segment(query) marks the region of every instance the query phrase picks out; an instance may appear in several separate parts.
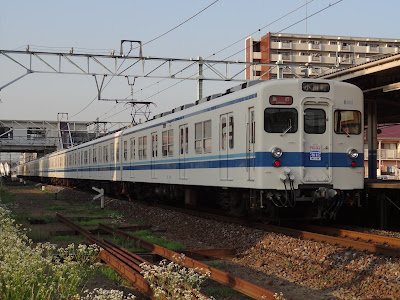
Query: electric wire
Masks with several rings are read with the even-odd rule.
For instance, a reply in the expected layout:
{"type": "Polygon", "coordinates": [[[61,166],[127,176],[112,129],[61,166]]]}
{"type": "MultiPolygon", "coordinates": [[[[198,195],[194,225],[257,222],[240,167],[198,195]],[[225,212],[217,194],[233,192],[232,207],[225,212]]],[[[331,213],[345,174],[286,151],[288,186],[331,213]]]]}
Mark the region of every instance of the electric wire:
{"type": "MultiPolygon", "coordinates": [[[[300,6],[280,17],[266,25],[260,28],[246,36],[247,37],[258,32],[290,15],[307,5],[316,0],[311,0],[308,2],[300,6]]],[[[182,80],[152,95],[142,100],[145,101],[171,88],[184,81],[186,80],[182,78],[182,80]]],[[[235,42],[212,54],[205,58],[207,59],[225,50],[242,41],[243,41],[243,37],[235,42]]],[[[141,89],[136,91],[142,91],[155,85],[167,80],[168,79],[162,79],[141,89]]],[[[182,72],[197,63],[193,63],[173,74],[174,76],[179,73],[182,72]]],[[[225,60],[241,52],[246,50],[248,48],[246,48],[224,59],[225,60]]],[[[188,79],[198,74],[197,73],[196,73],[186,78],[188,79]]],[[[336,4],[337,3],[332,4],[330,3],[328,7],[329,7],[336,4]]],[[[314,14],[304,18],[306,19],[314,15],[314,14]]],[[[296,23],[296,24],[303,21],[305,20],[303,19],[296,23]]],[[[128,109],[123,109],[125,110],[120,111],[120,113],[126,110],[128,109]]],[[[210,68],[206,67],[205,70],[210,68]]],[[[341,0],[337,2],[340,2],[344,0],[341,0]]],[[[284,30],[286,29],[279,31],[280,32],[284,30]]],[[[108,119],[109,117],[105,118],[108,119]]]]}
{"type": "MultiPolygon", "coordinates": [[[[176,29],[183,25],[194,18],[200,14],[219,1],[220,0],[216,0],[210,4],[194,15],[179,24],[171,29],[167,31],[147,42],[142,45],[142,46],[150,43],[162,37],[176,29]]],[[[96,99],[97,95],[92,101],[81,110],[77,113],[70,117],[74,117],[78,115],[88,108],[96,99]]],[[[114,74],[102,89],[100,92],[104,91],[104,90],[108,85],[114,77],[114,74]]],[[[121,63],[117,70],[117,73],[126,60],[126,57],[121,63]]],[[[132,50],[137,49],[137,47],[135,48],[131,48],[129,52],[126,56],[130,56],[129,55],[132,50]]]]}
{"type": "MultiPolygon", "coordinates": [[[[329,8],[330,8],[343,1],[344,0],[339,0],[333,3],[330,3],[325,7],[319,10],[314,13],[307,16],[274,33],[279,33],[292,27],[324,11],[329,8]]],[[[192,77],[197,75],[197,72],[192,75],[187,77],[174,84],[159,91],[142,100],[145,101],[171,88],[192,77]]],[[[267,25],[254,32],[260,31],[265,28],[287,16],[293,13],[306,5],[310,4],[313,0],[302,5],[274,21],[267,25]]],[[[246,46],[245,48],[227,57],[222,60],[226,60],[248,49],[246,46]]],[[[175,75],[190,67],[196,63],[194,63],[173,74],[175,75]]],[[[149,86],[149,87],[161,82],[165,81],[167,79],[163,79],[149,86]]],[[[123,112],[129,108],[120,111],[118,114],[123,112]]],[[[209,67],[205,67],[203,71],[209,69],[209,67]]],[[[206,58],[212,57],[211,55],[206,58]]],[[[110,117],[105,118],[109,119],[110,117]]],[[[115,116],[115,114],[111,116],[115,116]]],[[[262,52],[264,51],[259,51],[262,52]]]]}

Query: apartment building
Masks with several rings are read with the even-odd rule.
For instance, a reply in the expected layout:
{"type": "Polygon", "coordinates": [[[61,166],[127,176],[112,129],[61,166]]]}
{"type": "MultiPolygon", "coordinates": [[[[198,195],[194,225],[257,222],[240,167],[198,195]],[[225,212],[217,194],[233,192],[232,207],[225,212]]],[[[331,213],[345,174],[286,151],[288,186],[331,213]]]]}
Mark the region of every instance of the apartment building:
{"type": "MultiPolygon", "coordinates": [[[[378,131],[377,140],[377,174],[378,178],[387,179],[400,179],[400,125],[388,125],[386,128],[383,124],[378,131]]],[[[365,176],[368,177],[368,145],[366,139],[364,142],[364,158],[365,176]]]]}
{"type": "MultiPolygon", "coordinates": [[[[308,68],[309,76],[318,76],[334,70],[364,63],[392,54],[398,53],[400,49],[400,39],[388,39],[357,37],[312,35],[302,34],[270,33],[270,32],[260,38],[256,39],[250,36],[245,41],[245,60],[250,62],[271,63],[275,63],[281,61],[285,64],[300,65],[309,64],[308,68]]],[[[245,77],[248,80],[263,79],[267,80],[277,78],[277,68],[265,66],[257,65],[246,70],[245,77]]],[[[283,73],[283,77],[305,76],[305,68],[297,67],[292,68],[284,68],[283,73]]]]}

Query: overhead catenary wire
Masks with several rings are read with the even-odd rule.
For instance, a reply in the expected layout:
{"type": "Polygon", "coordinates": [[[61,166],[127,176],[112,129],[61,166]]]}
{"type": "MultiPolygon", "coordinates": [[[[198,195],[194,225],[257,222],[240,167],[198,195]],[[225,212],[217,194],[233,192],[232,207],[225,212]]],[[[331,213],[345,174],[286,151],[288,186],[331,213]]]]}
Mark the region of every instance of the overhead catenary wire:
{"type": "MultiPolygon", "coordinates": [[[[310,0],[310,1],[296,8],[280,17],[258,29],[257,30],[234,42],[220,50],[206,57],[205,59],[207,59],[229,48],[238,43],[243,41],[243,39],[251,35],[256,33],[261,32],[261,30],[266,28],[299,10],[300,9],[316,0],[310,0]]],[[[145,101],[159,94],[160,93],[165,91],[186,80],[183,79],[176,83],[144,99],[143,101],[145,101]]],[[[158,81],[136,91],[142,91],[160,83],[167,80],[168,79],[163,79],[158,81]]],[[[182,72],[197,63],[193,63],[174,73],[173,75],[175,75],[182,72]]],[[[234,54],[235,55],[241,52],[246,50],[246,48],[234,54]]],[[[197,75],[197,73],[196,73],[186,78],[194,77],[193,76],[197,75]]],[[[119,112],[120,113],[124,111],[128,109],[125,109],[119,112]]],[[[107,119],[115,115],[116,114],[113,115],[107,118],[107,119]]],[[[106,113],[102,115],[105,115],[109,112],[106,113]]],[[[223,59],[226,60],[227,58],[223,59]]],[[[208,67],[205,68],[208,69],[208,67]]],[[[339,0],[342,1],[344,0],[339,0]]],[[[146,44],[149,42],[145,43],[146,44]]]]}
{"type": "MultiPolygon", "coordinates": [[[[345,0],[339,0],[333,3],[330,2],[327,6],[319,10],[314,13],[307,16],[274,33],[279,33],[292,27],[310,18],[345,0]]],[[[310,4],[313,0],[302,5],[274,21],[254,32],[260,31],[265,28],[287,16],[293,13],[306,5],[310,4]]],[[[183,79],[178,82],[159,91],[142,100],[144,101],[148,100],[161,93],[185,81],[185,79],[183,79]]],[[[245,48],[227,57],[222,60],[226,60],[246,50],[249,47],[245,47],[245,48]]],[[[173,74],[175,75],[190,67],[196,63],[194,63],[173,74]]],[[[124,112],[129,108],[126,108],[115,114],[107,118],[107,119],[118,114],[124,112]]],[[[147,87],[149,87],[162,82],[167,79],[163,79],[147,87]]],[[[192,77],[197,75],[197,72],[190,76],[186,77],[188,79],[192,77]]],[[[203,71],[210,68],[206,67],[203,71]]],[[[211,55],[206,58],[212,57],[211,55]]]]}
{"type": "MultiPolygon", "coordinates": [[[[212,6],[220,0],[216,0],[195,14],[185,20],[171,29],[163,33],[147,42],[145,42],[142,46],[150,43],[164,36],[178,28],[194,18],[212,6]]],[[[74,117],[78,115],[88,108],[96,99],[97,95],[92,101],[81,110],[77,113],[70,117],[74,117]]],[[[114,77],[113,75],[108,82],[106,84],[101,90],[100,92],[104,91],[104,90],[108,85],[114,77]]],[[[117,73],[124,63],[126,59],[124,59],[121,63],[117,70],[117,73]]],[[[135,48],[131,48],[129,52],[126,56],[128,56],[132,50],[137,49],[135,48]]]]}

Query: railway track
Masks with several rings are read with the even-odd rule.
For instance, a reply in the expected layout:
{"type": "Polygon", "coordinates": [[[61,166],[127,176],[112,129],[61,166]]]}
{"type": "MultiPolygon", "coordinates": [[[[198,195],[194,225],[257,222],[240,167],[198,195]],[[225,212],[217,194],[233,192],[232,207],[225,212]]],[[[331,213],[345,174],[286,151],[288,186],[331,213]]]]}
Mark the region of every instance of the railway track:
{"type": "MultiPolygon", "coordinates": [[[[180,254],[131,235],[121,230],[115,230],[111,227],[101,224],[98,226],[103,231],[118,235],[130,241],[135,241],[137,245],[148,250],[152,253],[160,256],[180,264],[188,268],[197,268],[204,273],[209,273],[210,279],[230,287],[235,290],[254,299],[275,300],[274,292],[265,289],[242,279],[235,277],[230,274],[209,266],[203,263],[185,256],[182,260],[180,254]]],[[[101,241],[93,236],[89,231],[67,219],[60,214],[56,213],[57,218],[68,225],[75,230],[84,235],[89,242],[94,243],[103,248],[100,254],[100,258],[108,264],[122,276],[135,286],[145,295],[154,300],[154,296],[147,282],[141,274],[142,269],[139,264],[144,263],[151,265],[151,263],[121,247],[107,240],[101,241]]],[[[203,295],[207,300],[207,297],[203,295]]]]}
{"type": "MultiPolygon", "coordinates": [[[[303,230],[295,228],[284,227],[266,224],[259,222],[237,218],[229,216],[217,214],[213,212],[207,212],[173,207],[173,209],[184,213],[200,217],[231,223],[233,223],[257,229],[278,233],[295,237],[323,242],[344,247],[350,247],[356,250],[363,251],[390,256],[400,257],[400,239],[355,231],[346,230],[312,225],[304,226],[303,230]]],[[[166,207],[164,204],[160,207],[166,207]]],[[[171,209],[169,205],[167,209],[171,209]]]]}

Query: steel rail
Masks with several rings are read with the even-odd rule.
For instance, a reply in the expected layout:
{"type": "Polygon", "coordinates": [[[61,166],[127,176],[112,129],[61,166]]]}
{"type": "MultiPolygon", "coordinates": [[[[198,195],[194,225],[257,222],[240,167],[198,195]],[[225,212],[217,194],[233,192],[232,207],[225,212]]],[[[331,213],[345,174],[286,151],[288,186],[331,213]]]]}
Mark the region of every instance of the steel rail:
{"type": "Polygon", "coordinates": [[[326,235],[300,230],[290,228],[286,228],[272,225],[265,225],[258,228],[269,231],[302,238],[311,240],[315,240],[320,242],[324,242],[345,247],[350,247],[354,249],[362,251],[366,251],[374,253],[378,253],[390,256],[400,257],[400,249],[386,246],[382,245],[378,245],[365,242],[351,240],[343,238],[326,235]]]}
{"type": "Polygon", "coordinates": [[[232,275],[187,257],[179,258],[183,257],[178,253],[155,244],[151,243],[120,230],[115,230],[111,227],[100,223],[99,228],[107,232],[115,233],[129,241],[135,241],[140,246],[156,254],[189,268],[193,268],[204,274],[209,273],[211,279],[238,291],[254,299],[275,300],[274,293],[259,286],[253,284],[245,280],[235,277],[232,275]]]}
{"type": "Polygon", "coordinates": [[[346,237],[355,239],[359,239],[365,241],[370,241],[378,243],[385,244],[392,247],[396,247],[400,248],[400,244],[400,239],[386,236],[379,235],[367,233],[348,230],[314,225],[308,225],[303,227],[306,229],[315,232],[320,233],[334,235],[341,237],[346,237]]]}
{"type": "MultiPolygon", "coordinates": [[[[56,212],[56,217],[63,222],[75,230],[84,235],[86,239],[90,242],[100,246],[103,250],[100,252],[99,257],[115,270],[119,274],[129,282],[137,287],[140,291],[142,293],[152,299],[155,299],[152,291],[146,279],[140,274],[141,268],[136,265],[135,260],[127,258],[119,253],[112,247],[107,243],[101,241],[97,239],[87,230],[66,218],[56,212]]],[[[134,257],[139,261],[147,262],[137,256],[138,257],[134,257]]]]}

